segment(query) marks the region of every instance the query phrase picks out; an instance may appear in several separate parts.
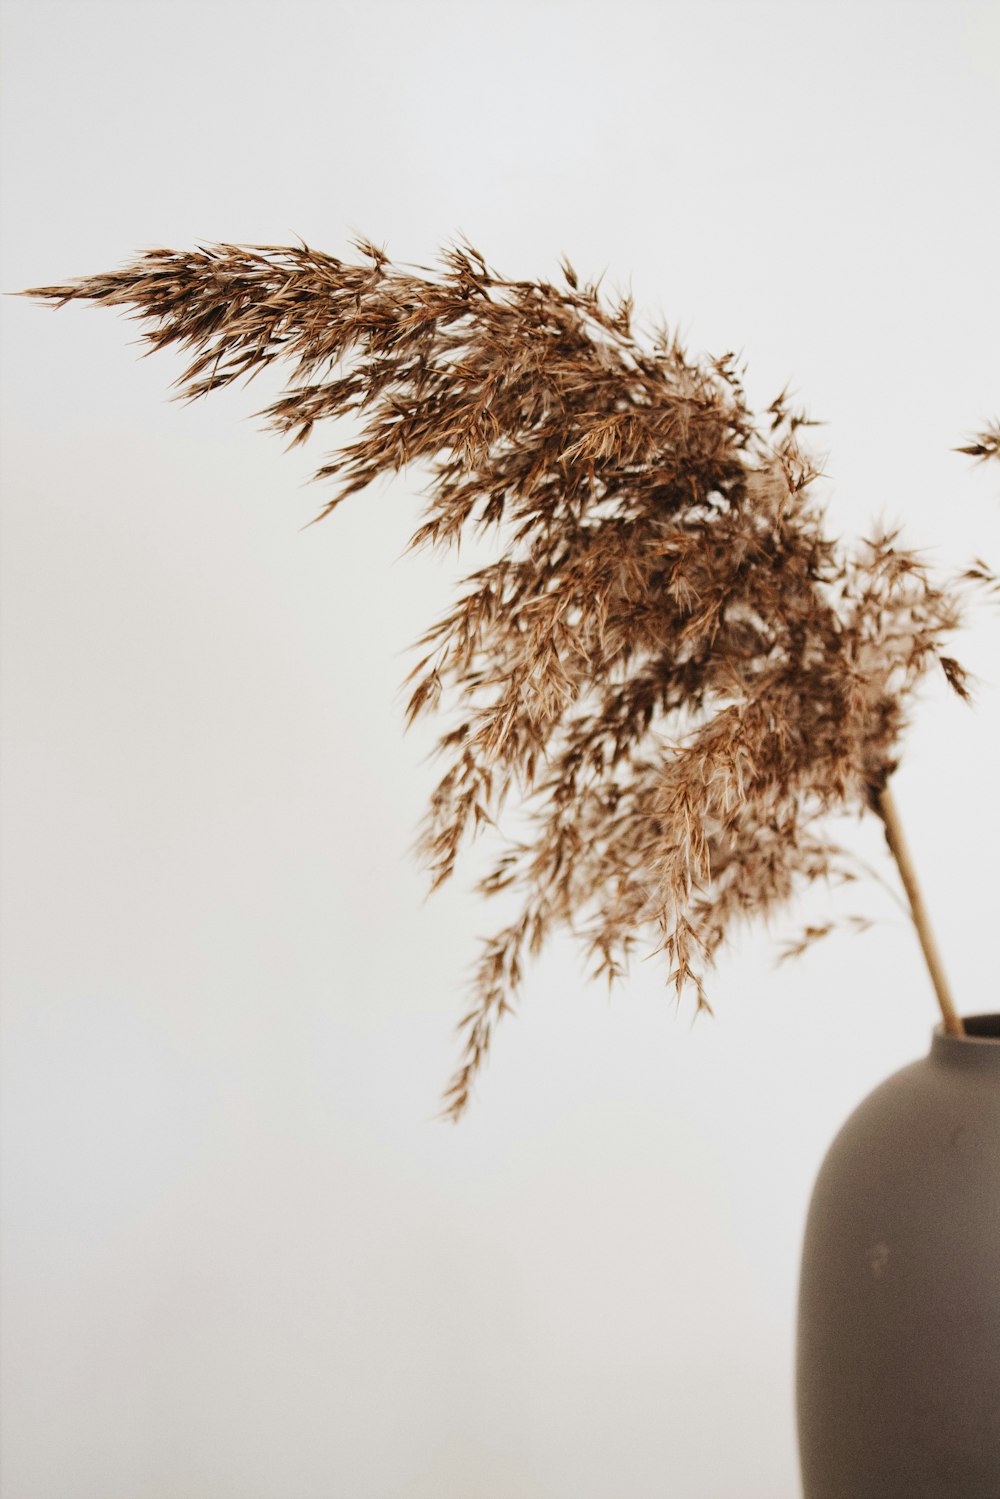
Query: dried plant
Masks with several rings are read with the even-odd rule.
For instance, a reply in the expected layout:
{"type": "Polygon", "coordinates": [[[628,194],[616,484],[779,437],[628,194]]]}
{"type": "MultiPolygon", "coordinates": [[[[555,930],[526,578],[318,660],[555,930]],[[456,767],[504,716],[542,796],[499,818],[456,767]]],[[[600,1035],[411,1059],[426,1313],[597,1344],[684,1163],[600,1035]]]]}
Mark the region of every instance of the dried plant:
{"type": "MultiPolygon", "coordinates": [[[[506,840],[479,890],[520,896],[518,913],[484,944],[475,971],[460,1067],[445,1097],[445,1114],[460,1117],[500,1017],[511,1008],[527,958],[560,926],[580,936],[597,972],[618,978],[641,941],[664,953],[672,984],[707,1009],[704,974],[737,922],[773,912],[810,881],[853,878],[861,865],[829,836],[829,813],[862,808],[880,815],[900,866],[948,1027],[962,1028],[940,971],[888,788],[918,684],[935,666],[962,697],[967,675],[945,648],[972,591],[998,586],[982,562],[943,583],[889,530],[848,547],[827,535],[812,485],[817,472],[798,441],[805,419],[780,395],[761,417],[749,409],[734,356],[693,361],[666,331],[636,332],[630,299],[607,299],[564,264],[561,285],[499,277],[467,243],[447,250],[437,271],[398,269],[377,246],[359,241],[360,265],[306,248],[217,246],[186,253],[153,249],[119,271],[25,293],[57,304],[80,299],[130,310],[153,349],[175,344],[194,355],[176,384],[192,399],[283,361],[292,367],[284,393],[259,415],[297,445],[319,421],[353,412],[361,428],[316,474],[338,485],[322,516],[380,475],[420,462],[430,471],[429,503],[412,545],[451,548],[468,532],[499,531],[500,559],[467,577],[455,605],[428,631],[410,684],[409,719],[446,706],[454,716],[438,744],[446,767],[432,795],[421,844],[436,887],[452,874],[461,846],[487,824],[506,840]],[[503,808],[511,793],[521,810],[504,835],[503,808]]],[[[962,452],[998,458],[1000,428],[991,427],[962,452]]],[[[807,928],[798,949],[831,929],[826,923],[807,928]]]]}

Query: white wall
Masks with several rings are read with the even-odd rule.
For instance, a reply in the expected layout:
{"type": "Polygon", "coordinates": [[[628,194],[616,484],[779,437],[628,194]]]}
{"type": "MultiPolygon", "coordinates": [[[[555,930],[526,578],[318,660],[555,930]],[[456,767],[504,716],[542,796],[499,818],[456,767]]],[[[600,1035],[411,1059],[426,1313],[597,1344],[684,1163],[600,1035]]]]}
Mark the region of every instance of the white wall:
{"type": "MultiPolygon", "coordinates": [[[[936,1013],[912,935],[876,887],[854,898],[886,924],[775,972],[763,933],[731,952],[712,987],[716,1021],[678,1017],[651,962],[610,1003],[562,946],[537,966],[461,1128],[432,1118],[451,1066],[465,970],[488,918],[460,885],[424,904],[425,881],[408,852],[430,782],[429,737],[400,733],[405,649],[448,599],[449,566],[400,554],[418,513],[418,477],[356,499],[320,528],[300,530],[326,496],[305,484],[324,443],[288,456],[249,419],[268,394],[255,386],[188,408],[165,399],[180,362],[164,355],[137,362],[136,329],[106,311],[3,302],[5,719],[3,1494],[18,1499],[788,1499],[797,1492],[792,1393],[796,1266],[809,1189],[828,1141],[876,1081],[925,1050],[936,1013]]],[[[996,159],[1000,41],[996,7],[957,3],[447,4],[21,4],[5,7],[3,289],[113,268],[141,247],[305,239],[340,255],[357,229],[417,263],[461,229],[508,273],[551,275],[562,251],[683,329],[693,350],[743,350],[763,405],[789,379],[824,428],[834,525],[850,530],[886,511],[947,562],[1000,555],[1000,484],[949,450],[997,408],[996,159]]],[[[995,1009],[997,622],[986,619],[959,652],[985,679],[973,714],[935,684],[913,734],[897,789],[962,1008],[995,1009]]],[[[873,829],[851,832],[881,858],[873,829]]]]}

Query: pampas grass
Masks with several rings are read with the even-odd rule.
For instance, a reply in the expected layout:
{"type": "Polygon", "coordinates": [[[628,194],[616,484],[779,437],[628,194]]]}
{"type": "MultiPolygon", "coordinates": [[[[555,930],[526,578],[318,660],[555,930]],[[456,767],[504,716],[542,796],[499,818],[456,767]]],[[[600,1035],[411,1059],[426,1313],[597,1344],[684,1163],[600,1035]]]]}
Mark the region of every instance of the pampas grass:
{"type": "MultiPolygon", "coordinates": [[[[506,839],[479,892],[517,894],[518,913],[483,943],[460,1031],[464,1050],[443,1105],[449,1118],[462,1116],[500,1018],[513,1007],[527,961],[561,927],[577,935],[596,973],[617,980],[639,947],[661,952],[671,986],[707,1010],[706,973],[737,923],[771,914],[812,881],[856,879],[865,867],[829,836],[830,814],[859,809],[881,817],[901,873],[948,1028],[962,1028],[937,959],[889,789],[919,684],[935,671],[964,698],[967,675],[946,647],[974,594],[999,587],[983,562],[942,581],[888,529],[849,544],[828,535],[813,486],[817,471],[800,441],[806,422],[782,394],[761,414],[750,410],[734,356],[693,360],[665,329],[639,332],[629,298],[608,299],[564,264],[560,284],[500,277],[468,243],[446,249],[436,270],[398,268],[373,243],[357,242],[358,264],[300,247],[211,246],[188,252],[153,249],[117,271],[25,293],[57,305],[80,299],[129,311],[152,349],[176,345],[192,356],[177,385],[192,400],[279,362],[290,370],[284,393],[260,414],[295,446],[321,422],[354,413],[361,434],[328,457],[315,476],[334,489],[318,520],[383,474],[419,464],[431,481],[413,547],[452,548],[469,532],[499,532],[500,559],[467,577],[455,602],[426,633],[409,685],[408,719],[444,712],[440,774],[419,842],[435,887],[452,876],[461,850],[486,825],[506,839]],[[517,833],[505,830],[505,808],[517,803],[517,833]]],[[[1000,457],[1000,427],[992,426],[960,450],[982,460],[1000,457]]],[[[833,928],[827,921],[807,928],[797,952],[833,928]]]]}

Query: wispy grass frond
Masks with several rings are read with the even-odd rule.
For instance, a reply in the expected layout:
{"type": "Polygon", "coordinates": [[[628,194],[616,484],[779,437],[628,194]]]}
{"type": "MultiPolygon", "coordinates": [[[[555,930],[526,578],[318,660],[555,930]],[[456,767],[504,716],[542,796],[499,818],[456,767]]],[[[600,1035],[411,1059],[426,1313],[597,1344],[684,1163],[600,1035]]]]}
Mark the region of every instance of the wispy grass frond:
{"type": "MultiPolygon", "coordinates": [[[[192,400],[279,362],[290,370],[285,391],[261,413],[271,427],[298,444],[321,422],[353,413],[359,435],[333,453],[316,474],[333,491],[318,520],[382,474],[421,462],[432,478],[413,546],[453,546],[469,531],[495,527],[502,539],[500,560],[467,578],[456,601],[422,639],[423,658],[410,679],[409,719],[446,708],[454,723],[439,739],[444,768],[431,800],[420,844],[435,885],[451,876],[462,845],[516,802],[527,815],[479,888],[485,896],[517,891],[521,913],[483,945],[462,1030],[465,1052],[444,1104],[447,1115],[460,1117],[499,1020],[512,1007],[527,961],[559,927],[576,932],[596,972],[617,979],[640,944],[663,952],[670,983],[707,1009],[705,974],[735,923],[775,911],[802,885],[847,874],[851,860],[822,830],[829,812],[874,805],[897,763],[915,688],[933,665],[964,695],[964,672],[944,647],[972,590],[996,583],[982,563],[944,584],[889,531],[847,547],[828,534],[812,488],[816,470],[798,443],[807,420],[780,396],[760,416],[749,409],[734,358],[692,359],[670,335],[639,336],[629,299],[608,300],[566,265],[560,284],[500,277],[468,243],[448,248],[437,271],[405,271],[366,241],[353,264],[305,247],[212,246],[189,252],[151,250],[121,270],[27,293],[55,304],[83,300],[119,308],[141,320],[151,349],[175,345],[192,356],[177,385],[192,400]]],[[[1000,429],[991,428],[964,452],[996,457],[1000,429]]]]}

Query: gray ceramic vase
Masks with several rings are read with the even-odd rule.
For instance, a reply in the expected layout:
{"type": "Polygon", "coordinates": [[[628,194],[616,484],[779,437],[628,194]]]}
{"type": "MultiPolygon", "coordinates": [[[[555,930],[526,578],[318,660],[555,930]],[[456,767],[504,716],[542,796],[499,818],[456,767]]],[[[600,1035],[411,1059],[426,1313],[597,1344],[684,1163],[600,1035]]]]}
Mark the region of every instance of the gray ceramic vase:
{"type": "Polygon", "coordinates": [[[796,1375],[800,1455],[805,1499],[997,1499],[1000,1494],[1000,1014],[966,1017],[966,1037],[951,1037],[936,1029],[928,1056],[896,1073],[868,1096],[839,1132],[820,1170],[807,1219],[800,1284],[796,1375]]]}

